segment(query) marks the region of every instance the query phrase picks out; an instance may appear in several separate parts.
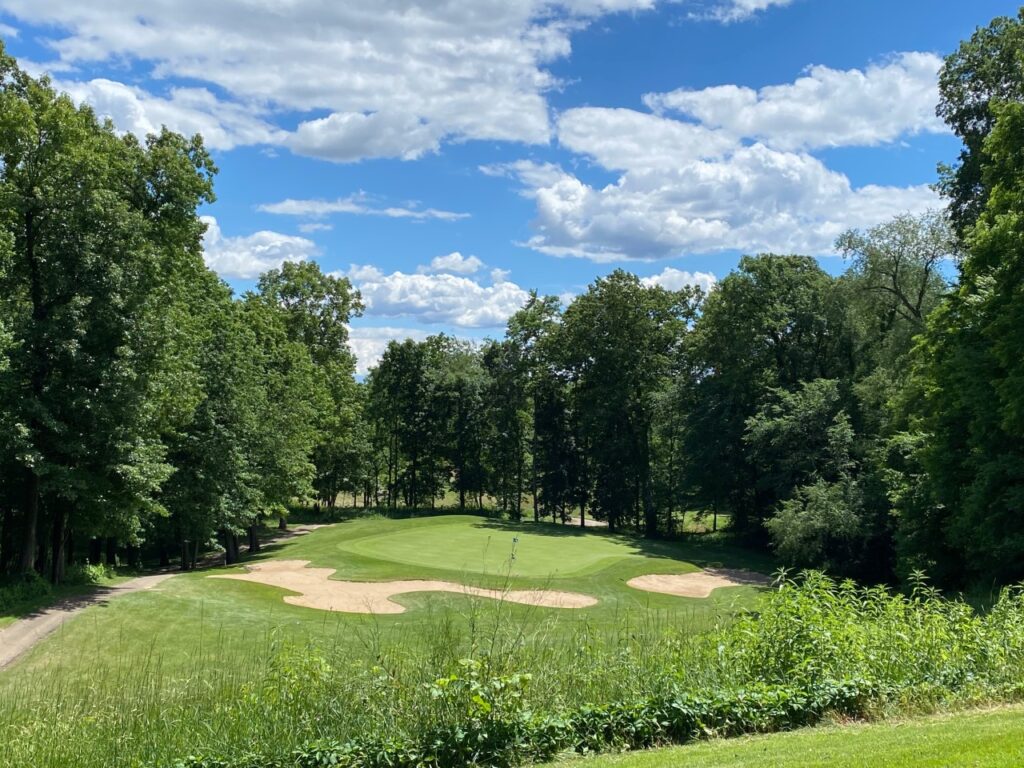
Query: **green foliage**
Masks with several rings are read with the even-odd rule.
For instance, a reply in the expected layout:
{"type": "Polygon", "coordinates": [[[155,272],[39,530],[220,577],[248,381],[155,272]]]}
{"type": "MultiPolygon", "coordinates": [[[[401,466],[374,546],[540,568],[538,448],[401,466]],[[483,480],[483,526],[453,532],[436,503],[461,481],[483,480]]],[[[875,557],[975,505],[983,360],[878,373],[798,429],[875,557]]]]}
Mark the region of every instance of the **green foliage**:
{"type": "Polygon", "coordinates": [[[832,482],[819,478],[811,483],[797,488],[793,497],[781,502],[775,515],[765,523],[776,552],[784,562],[800,566],[822,566],[833,572],[843,572],[859,554],[859,545],[865,533],[862,520],[862,497],[856,482],[847,478],[832,482]]]}
{"type": "Polygon", "coordinates": [[[809,257],[763,255],[741,259],[739,270],[729,275],[708,295],[683,355],[688,375],[678,380],[678,400],[684,410],[682,450],[686,457],[685,471],[692,494],[700,505],[731,513],[737,530],[753,539],[763,534],[762,525],[779,498],[758,492],[759,473],[751,451],[743,448],[748,423],[772,392],[793,391],[809,380],[835,378],[847,371],[849,337],[836,283],[809,257]]]}
{"type": "Polygon", "coordinates": [[[194,757],[175,765],[184,768],[264,768],[268,766],[394,766],[398,768],[452,768],[465,765],[509,767],[547,760],[559,754],[641,749],[704,738],[779,731],[818,723],[827,717],[862,717],[884,711],[911,711],[962,702],[1012,700],[1024,693],[1024,591],[1006,590],[987,615],[979,615],[963,602],[947,600],[920,581],[909,596],[832,581],[818,573],[806,573],[799,581],[783,576],[758,609],[731,626],[699,639],[685,658],[685,664],[715,667],[718,676],[712,689],[687,685],[684,670],[665,669],[665,685],[632,698],[563,709],[531,708],[528,692],[529,676],[496,672],[487,659],[461,660],[451,673],[423,687],[428,706],[400,728],[374,729],[346,740],[319,738],[284,754],[194,757]]]}
{"type": "Polygon", "coordinates": [[[925,502],[901,509],[907,541],[914,541],[928,566],[942,568],[944,583],[960,586],[972,581],[993,579],[1003,584],[1024,577],[1024,522],[1019,514],[1024,498],[1024,361],[1024,288],[1024,186],[1021,182],[1024,159],[1024,104],[1010,104],[994,109],[997,122],[985,141],[984,179],[992,193],[968,239],[968,251],[962,263],[962,283],[929,319],[928,333],[921,346],[915,387],[920,396],[918,430],[926,434],[917,457],[926,477],[926,496],[916,494],[910,498],[925,502]]]}
{"type": "Polygon", "coordinates": [[[26,606],[32,606],[52,597],[54,593],[52,585],[35,572],[14,577],[8,582],[0,584],[0,615],[16,613],[26,606]]]}
{"type": "Polygon", "coordinates": [[[986,27],[977,29],[969,40],[962,42],[957,51],[947,57],[939,77],[940,102],[936,112],[964,143],[957,166],[940,166],[941,181],[940,188],[950,202],[950,212],[959,234],[964,235],[970,230],[985,206],[990,186],[984,178],[985,142],[996,121],[995,106],[1003,101],[1024,101],[1024,78],[1021,71],[1021,58],[1024,51],[1024,11],[1020,11],[1017,18],[1006,16],[997,17],[986,27]]]}

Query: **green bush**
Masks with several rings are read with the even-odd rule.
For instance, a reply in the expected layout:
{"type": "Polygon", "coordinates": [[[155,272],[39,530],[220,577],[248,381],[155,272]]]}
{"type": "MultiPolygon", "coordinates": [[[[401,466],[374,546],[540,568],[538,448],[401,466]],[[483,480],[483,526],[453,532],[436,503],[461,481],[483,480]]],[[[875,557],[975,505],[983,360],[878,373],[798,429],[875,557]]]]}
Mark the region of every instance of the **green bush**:
{"type": "Polygon", "coordinates": [[[11,581],[0,585],[0,614],[16,613],[38,603],[44,602],[52,597],[53,591],[49,582],[34,572],[23,576],[16,577],[11,581]]]}
{"type": "Polygon", "coordinates": [[[86,585],[95,584],[115,576],[115,571],[112,565],[100,564],[93,564],[85,563],[83,564],[74,564],[68,568],[64,578],[64,583],[68,585],[86,585]]]}

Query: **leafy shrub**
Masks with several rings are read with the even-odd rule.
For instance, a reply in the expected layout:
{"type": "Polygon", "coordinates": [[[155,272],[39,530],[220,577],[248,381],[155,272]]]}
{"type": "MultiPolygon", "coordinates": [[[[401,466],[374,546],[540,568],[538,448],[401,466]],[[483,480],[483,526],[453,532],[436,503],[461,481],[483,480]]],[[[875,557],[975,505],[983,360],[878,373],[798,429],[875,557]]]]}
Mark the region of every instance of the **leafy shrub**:
{"type": "Polygon", "coordinates": [[[68,568],[64,578],[64,583],[70,585],[84,585],[95,584],[114,576],[115,572],[112,566],[105,564],[95,564],[85,563],[83,564],[74,564],[68,568]]]}
{"type": "Polygon", "coordinates": [[[53,591],[49,582],[34,572],[24,576],[20,576],[7,583],[0,585],[0,614],[16,613],[40,602],[44,602],[52,597],[53,591]]]}

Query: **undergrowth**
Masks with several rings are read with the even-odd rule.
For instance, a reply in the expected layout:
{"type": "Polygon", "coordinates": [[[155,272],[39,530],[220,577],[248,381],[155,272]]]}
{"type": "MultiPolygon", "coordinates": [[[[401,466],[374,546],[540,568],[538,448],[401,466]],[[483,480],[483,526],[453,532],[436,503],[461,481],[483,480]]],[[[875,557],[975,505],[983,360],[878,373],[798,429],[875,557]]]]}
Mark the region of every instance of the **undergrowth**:
{"type": "Polygon", "coordinates": [[[32,691],[3,691],[0,706],[0,764],[204,768],[308,768],[312,766],[391,766],[395,768],[438,768],[463,765],[515,766],[563,753],[640,748],[718,735],[774,731],[812,724],[828,716],[872,717],[1018,699],[1024,696],[1024,591],[1006,589],[988,612],[979,613],[962,601],[946,599],[919,580],[908,595],[832,581],[812,572],[794,580],[784,575],[754,610],[695,635],[666,626],[637,626],[608,637],[581,629],[574,643],[554,643],[539,629],[506,623],[459,625],[439,618],[436,628],[417,644],[386,643],[368,634],[361,655],[270,641],[265,654],[228,668],[204,666],[185,678],[166,679],[156,658],[125,664],[117,680],[99,679],[86,688],[35,678],[32,691]]]}

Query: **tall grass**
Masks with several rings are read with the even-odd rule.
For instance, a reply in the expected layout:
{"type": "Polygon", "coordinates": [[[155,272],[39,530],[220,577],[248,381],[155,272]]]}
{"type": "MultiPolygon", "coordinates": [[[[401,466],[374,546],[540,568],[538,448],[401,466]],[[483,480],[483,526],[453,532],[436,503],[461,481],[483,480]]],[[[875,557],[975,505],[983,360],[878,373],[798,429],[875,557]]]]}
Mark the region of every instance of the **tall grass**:
{"type": "MultiPolygon", "coordinates": [[[[665,619],[631,616],[612,632],[601,632],[581,623],[569,642],[545,620],[514,618],[499,605],[474,600],[474,613],[460,621],[448,613],[432,617],[428,632],[397,638],[368,621],[355,641],[303,646],[268,633],[245,658],[224,658],[215,639],[206,639],[191,671],[168,674],[155,656],[126,654],[96,666],[96,673],[68,679],[47,671],[0,687],[0,766],[165,766],[192,754],[216,754],[240,760],[255,753],[254,765],[291,764],[293,750],[320,740],[378,745],[421,744],[427,734],[466,732],[468,723],[487,723],[489,738],[505,738],[498,724],[545,718],[576,733],[588,717],[602,718],[600,707],[615,701],[639,713],[652,699],[740,701],[747,690],[814,691],[856,680],[865,713],[915,710],[1018,698],[1024,693],[1024,592],[1007,589],[988,613],[980,614],[961,601],[946,599],[920,582],[908,596],[833,581],[812,572],[795,581],[783,577],[753,612],[705,626],[695,633],[665,619]]],[[[795,713],[802,703],[772,693],[774,704],[795,713]]],[[[678,737],[655,728],[643,743],[678,737]]],[[[602,738],[616,744],[614,725],[602,725],[602,738]]],[[[804,722],[791,716],[789,720],[759,720],[749,727],[769,727],[758,723],[804,722]]],[[[558,730],[531,729],[532,738],[558,730]]]]}

